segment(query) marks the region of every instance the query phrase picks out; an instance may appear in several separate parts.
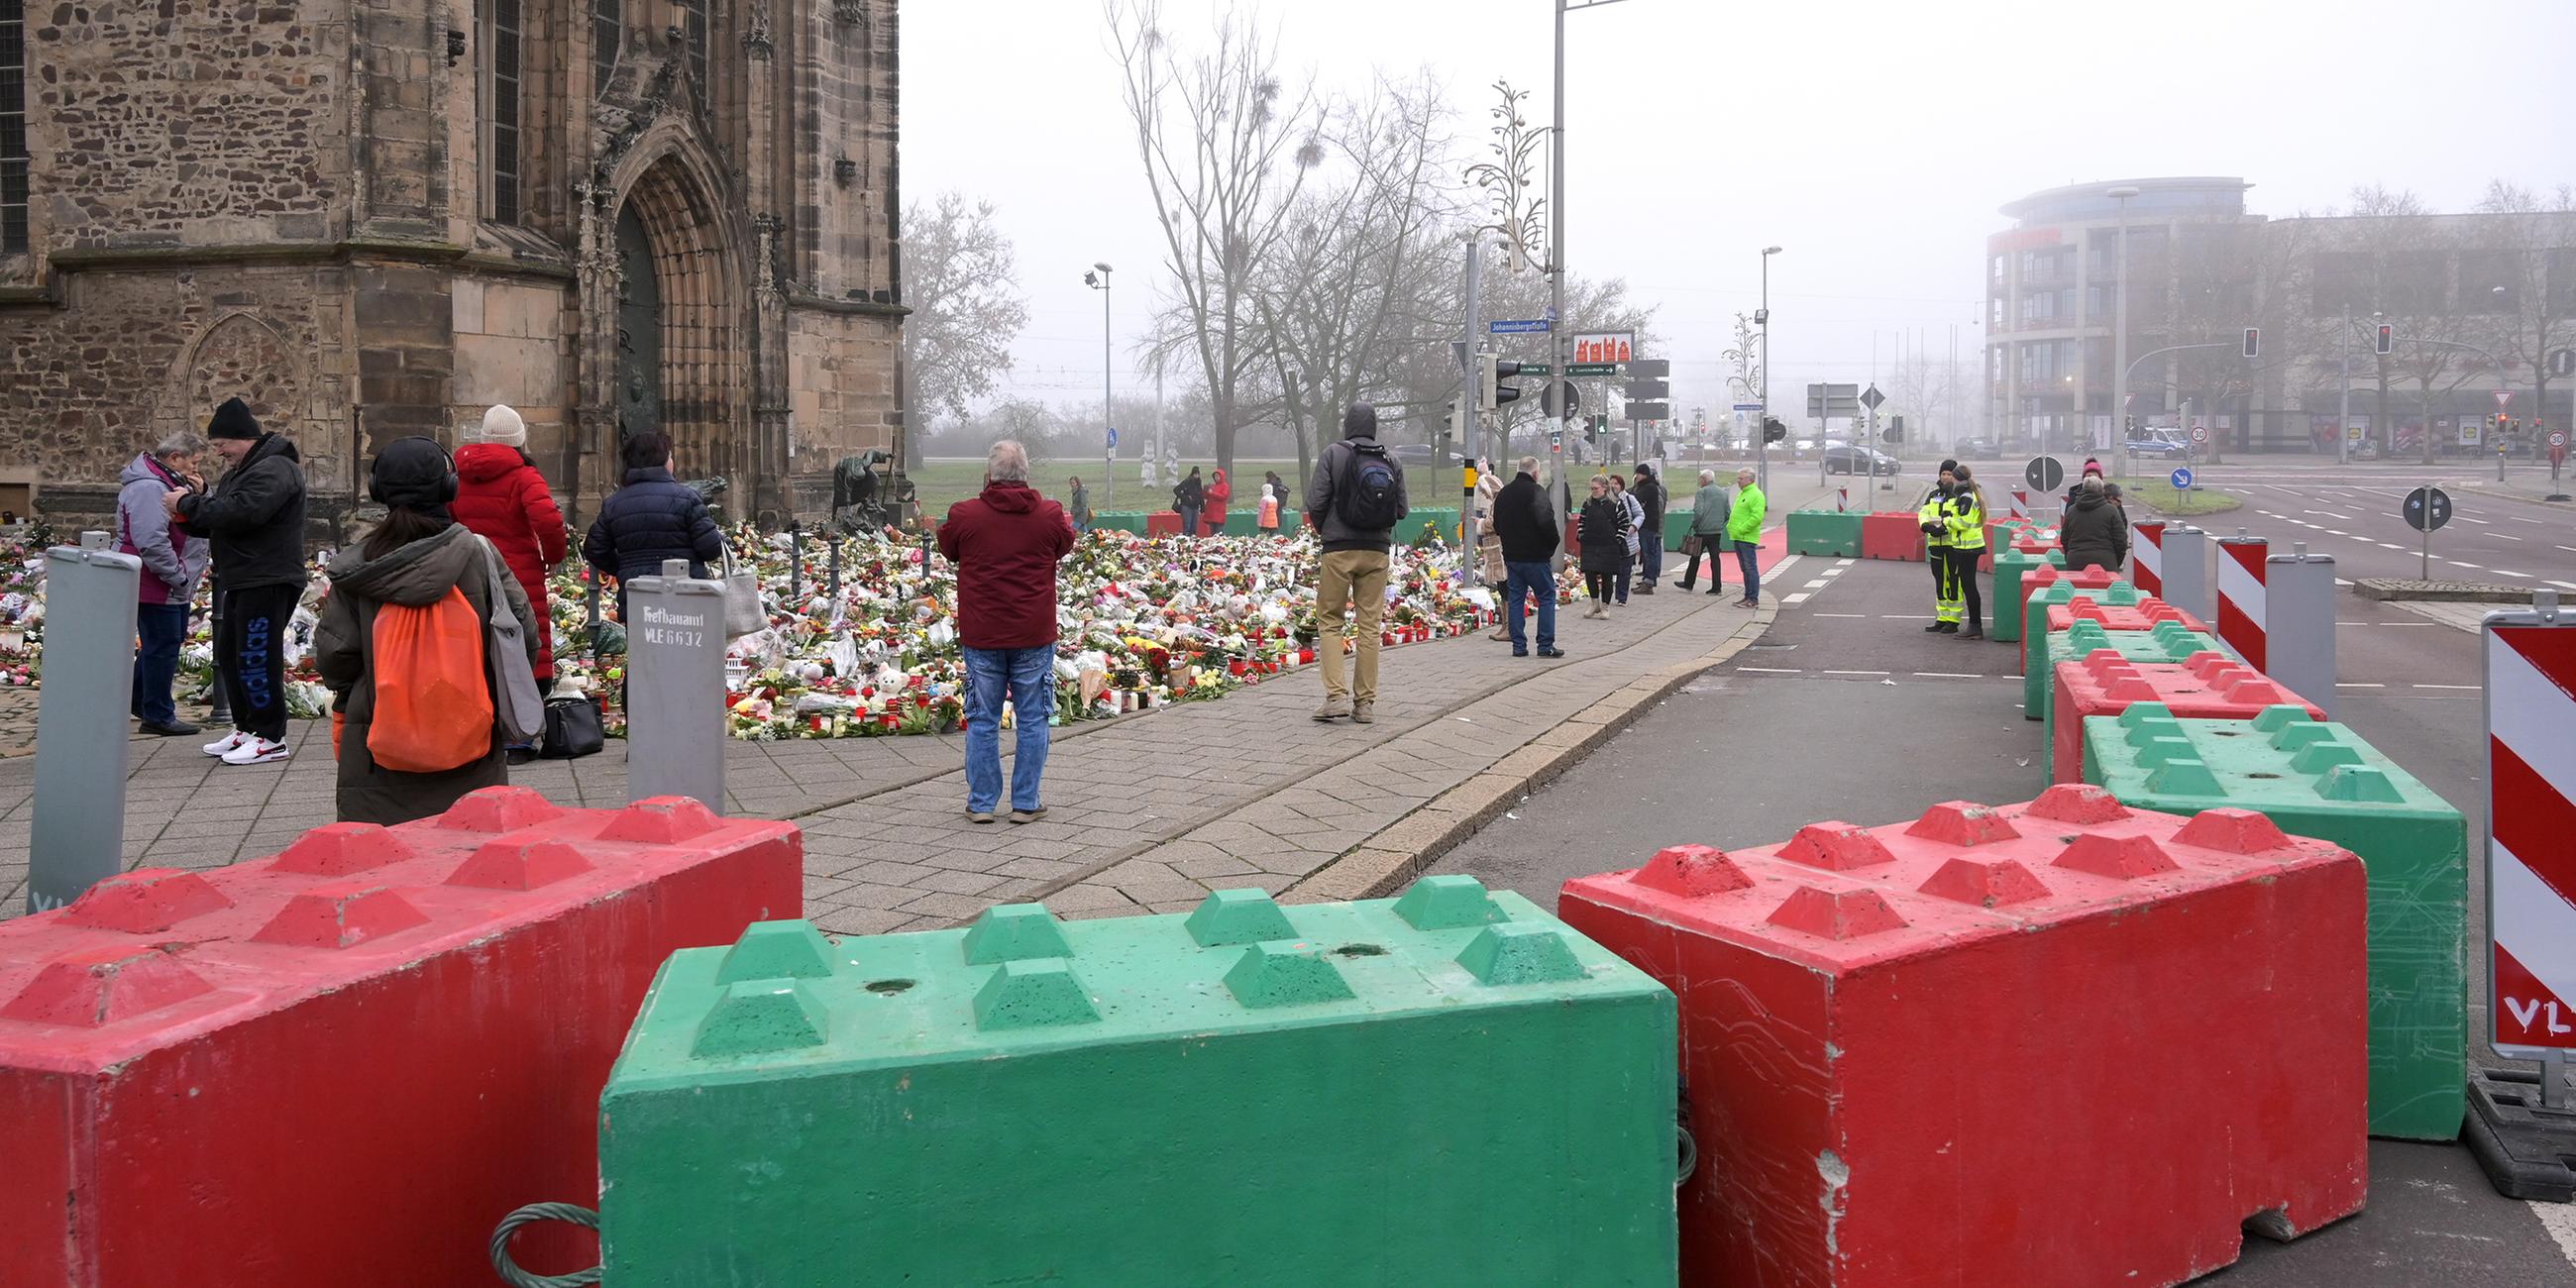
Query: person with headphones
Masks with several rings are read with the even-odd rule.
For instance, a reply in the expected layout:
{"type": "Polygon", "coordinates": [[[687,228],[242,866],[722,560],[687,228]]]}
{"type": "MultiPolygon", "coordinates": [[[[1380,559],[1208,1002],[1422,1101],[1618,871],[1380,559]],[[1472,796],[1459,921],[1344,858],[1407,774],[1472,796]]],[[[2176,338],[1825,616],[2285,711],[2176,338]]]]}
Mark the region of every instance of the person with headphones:
{"type": "MultiPolygon", "coordinates": [[[[343,552],[328,568],[333,583],[316,631],[315,664],[343,722],[338,736],[337,816],[340,821],[391,824],[438,815],[471,791],[507,783],[507,735],[496,716],[466,759],[445,768],[392,768],[378,761],[394,740],[378,738],[378,622],[389,609],[448,609],[451,591],[472,611],[477,645],[490,638],[486,627],[499,612],[516,615],[532,665],[541,635],[521,586],[506,570],[496,577],[497,555],[485,540],[454,521],[450,508],[461,487],[454,462],[442,446],[428,437],[407,437],[386,445],[369,467],[369,495],[388,512],[357,548],[343,552]]],[[[477,650],[479,679],[489,687],[492,668],[477,650]]]]}

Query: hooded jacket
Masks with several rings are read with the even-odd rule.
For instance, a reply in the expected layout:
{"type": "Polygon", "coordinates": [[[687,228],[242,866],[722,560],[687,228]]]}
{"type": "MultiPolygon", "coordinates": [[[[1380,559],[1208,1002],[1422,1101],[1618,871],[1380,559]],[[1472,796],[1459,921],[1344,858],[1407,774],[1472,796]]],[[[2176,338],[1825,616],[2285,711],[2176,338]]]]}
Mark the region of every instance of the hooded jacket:
{"type": "Polygon", "coordinates": [[[978,649],[1013,649],[1052,646],[1057,640],[1056,563],[1074,548],[1074,531],[1062,508],[1020,481],[988,482],[980,495],[954,504],[936,536],[940,551],[958,566],[958,639],[963,647],[978,649]]]}
{"type": "MultiPolygon", "coordinates": [[[[1370,531],[1356,530],[1343,520],[1335,503],[1337,490],[1350,484],[1361,445],[1378,452],[1374,411],[1361,406],[1345,417],[1345,436],[1324,448],[1307,483],[1304,507],[1310,527],[1316,529],[1323,551],[1370,550],[1385,552],[1391,549],[1393,528],[1370,531]]],[[[1394,478],[1399,523],[1410,508],[1402,464],[1389,457],[1386,462],[1394,478]]]]}
{"type": "Polygon", "coordinates": [[[627,470],[621,487],[606,498],[583,543],[583,557],[592,567],[623,582],[636,577],[661,575],[664,560],[689,559],[693,578],[706,578],[709,568],[724,558],[723,536],[704,500],[695,490],[675,480],[667,467],[627,470]]]}
{"type": "Polygon", "coordinates": [[[1222,530],[1232,492],[1226,473],[1221,467],[1212,471],[1212,480],[1204,491],[1206,527],[1211,533],[1222,530]]]}
{"type": "Polygon", "coordinates": [[[139,557],[144,567],[137,594],[139,604],[187,604],[203,579],[212,554],[209,542],[191,538],[183,527],[172,525],[162,503],[163,494],[186,485],[148,453],[140,454],[121,471],[117,506],[120,549],[139,557]]]}
{"type": "Polygon", "coordinates": [[[2096,565],[2111,571],[2122,571],[2130,548],[2130,536],[2124,510],[2105,493],[2080,493],[2064,512],[2060,522],[2060,537],[2067,568],[2073,571],[2096,565]]]}
{"type": "Polygon", "coordinates": [[[1659,475],[1650,470],[1640,470],[1630,485],[1629,492],[1639,503],[1645,517],[1646,531],[1661,533],[1668,503],[1668,496],[1659,475]]]}
{"type": "MultiPolygon", "coordinates": [[[[333,587],[321,610],[315,638],[315,664],[324,685],[336,694],[335,708],[345,719],[337,757],[338,820],[391,824],[437,815],[470,791],[506,783],[506,736],[495,721],[489,754],[457,768],[435,773],[410,773],[377,768],[367,747],[375,703],[374,627],[384,604],[421,608],[439,602],[451,588],[458,590],[486,624],[496,610],[513,613],[524,623],[531,621],[529,606],[514,577],[498,581],[506,602],[495,606],[488,592],[483,541],[459,523],[370,561],[359,546],[342,552],[328,567],[333,587]]],[[[524,634],[533,661],[540,632],[530,628],[524,634]]],[[[486,684],[493,683],[494,670],[487,656],[486,684]]]]}
{"type": "Polygon", "coordinates": [[[489,442],[466,445],[454,457],[461,486],[449,509],[457,522],[491,542],[499,550],[527,599],[532,613],[530,632],[539,645],[533,673],[541,682],[553,676],[550,609],[546,579],[547,570],[564,561],[570,544],[564,520],[542,475],[519,447],[489,442]]]}
{"type": "Polygon", "coordinates": [[[179,517],[190,533],[210,538],[213,549],[212,567],[221,590],[230,591],[272,586],[302,587],[307,579],[304,556],[306,493],[297,447],[283,435],[264,432],[241,462],[226,472],[209,493],[188,495],[179,502],[179,517]]]}

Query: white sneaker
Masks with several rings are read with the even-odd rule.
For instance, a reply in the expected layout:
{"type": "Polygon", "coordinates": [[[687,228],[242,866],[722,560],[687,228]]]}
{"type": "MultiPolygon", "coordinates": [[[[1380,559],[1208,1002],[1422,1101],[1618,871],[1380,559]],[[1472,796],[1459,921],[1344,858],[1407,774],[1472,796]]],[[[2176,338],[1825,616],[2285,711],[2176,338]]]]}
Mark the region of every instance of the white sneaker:
{"type": "Polygon", "coordinates": [[[247,738],[242,744],[222,756],[224,764],[240,766],[287,760],[290,753],[286,743],[257,738],[247,738]]]}
{"type": "Polygon", "coordinates": [[[218,741],[204,745],[201,750],[208,756],[224,757],[253,740],[253,735],[237,730],[218,741]]]}

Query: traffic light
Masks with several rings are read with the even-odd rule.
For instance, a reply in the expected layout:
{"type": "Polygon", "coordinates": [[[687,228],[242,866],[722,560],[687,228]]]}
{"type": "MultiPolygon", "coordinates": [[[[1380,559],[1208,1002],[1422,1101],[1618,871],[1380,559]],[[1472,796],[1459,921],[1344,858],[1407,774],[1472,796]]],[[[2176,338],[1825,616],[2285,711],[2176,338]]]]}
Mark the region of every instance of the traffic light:
{"type": "Polygon", "coordinates": [[[2243,330],[2243,357],[2250,359],[2259,357],[2260,348],[2259,341],[2259,328],[2248,327],[2243,330]]]}
{"type": "Polygon", "coordinates": [[[1882,431],[1882,440],[1889,444],[1901,444],[1904,437],[1904,419],[1902,415],[1892,415],[1888,426],[1882,431]]]}
{"type": "Polygon", "coordinates": [[[1766,416],[1763,421],[1763,441],[1767,443],[1784,441],[1787,436],[1787,428],[1777,417],[1766,416]]]}
{"type": "Polygon", "coordinates": [[[1516,386],[1503,385],[1501,381],[1518,376],[1523,365],[1517,361],[1503,360],[1492,354],[1479,354],[1482,372],[1479,387],[1478,407],[1480,411],[1493,412],[1502,404],[1514,401],[1521,397],[1521,390],[1516,386]]]}
{"type": "Polygon", "coordinates": [[[1606,430],[1608,417],[1604,414],[1596,414],[1585,419],[1584,435],[1586,443],[1597,443],[1601,434],[1606,430]]]}
{"type": "Polygon", "coordinates": [[[2375,354],[2380,355],[2390,355],[2393,351],[2393,328],[2391,324],[2381,323],[2376,326],[2375,337],[2375,354]]]}

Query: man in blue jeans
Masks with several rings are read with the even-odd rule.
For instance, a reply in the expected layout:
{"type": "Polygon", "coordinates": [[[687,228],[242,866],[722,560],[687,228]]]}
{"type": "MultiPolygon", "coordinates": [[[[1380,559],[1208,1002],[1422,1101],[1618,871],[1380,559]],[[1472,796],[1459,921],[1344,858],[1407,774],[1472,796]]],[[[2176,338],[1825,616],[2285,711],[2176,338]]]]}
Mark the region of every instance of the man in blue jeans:
{"type": "Polygon", "coordinates": [[[1056,565],[1075,545],[1073,524],[1059,505],[1040,496],[1028,483],[1029,460],[1022,445],[1005,439],[990,448],[984,489],[978,496],[955,504],[937,534],[939,548],[958,568],[958,631],[967,666],[965,767],[968,781],[967,815],[974,824],[992,823],[1001,802],[1000,719],[1007,698],[1018,729],[1010,787],[1013,824],[1034,823],[1047,814],[1040,795],[1055,699],[1056,565]]]}
{"type": "Polygon", "coordinates": [[[1514,657],[1529,656],[1530,649],[1525,630],[1525,600],[1534,595],[1537,603],[1537,655],[1548,659],[1565,656],[1555,645],[1556,590],[1551,561],[1560,540],[1560,528],[1544,491],[1536,478],[1539,462],[1535,456],[1525,456],[1518,461],[1519,473],[1495,497],[1491,523],[1501,544],[1506,571],[1505,614],[1514,657]]]}

